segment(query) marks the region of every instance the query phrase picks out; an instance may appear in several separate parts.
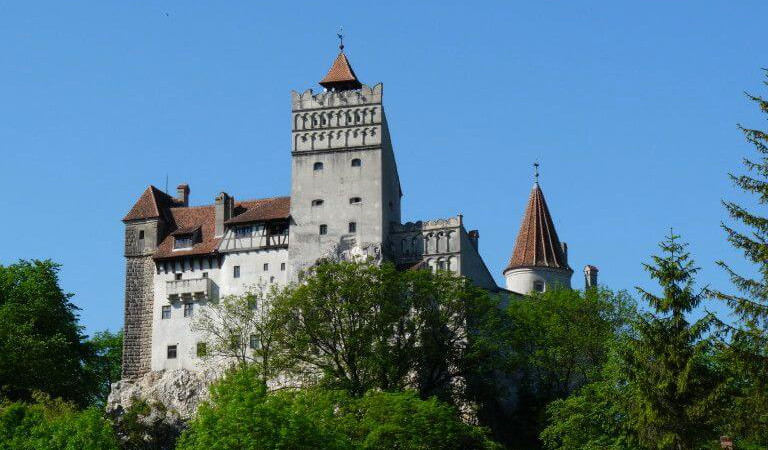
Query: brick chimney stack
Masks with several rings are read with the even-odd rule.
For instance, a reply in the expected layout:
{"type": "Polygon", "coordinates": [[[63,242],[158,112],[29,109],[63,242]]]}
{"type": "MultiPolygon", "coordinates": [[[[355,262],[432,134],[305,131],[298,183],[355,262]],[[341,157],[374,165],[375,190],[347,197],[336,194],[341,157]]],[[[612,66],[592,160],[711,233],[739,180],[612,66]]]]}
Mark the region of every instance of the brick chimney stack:
{"type": "Polygon", "coordinates": [[[232,217],[234,209],[234,198],[230,196],[225,192],[221,192],[215,199],[215,236],[219,237],[224,235],[225,227],[225,222],[232,217]]]}
{"type": "Polygon", "coordinates": [[[479,251],[479,231],[477,230],[472,230],[468,232],[468,236],[470,241],[474,247],[475,249],[479,251]]]}
{"type": "Polygon", "coordinates": [[[190,188],[188,184],[184,183],[177,186],[177,194],[176,199],[181,203],[183,207],[189,206],[189,200],[190,188]]]}

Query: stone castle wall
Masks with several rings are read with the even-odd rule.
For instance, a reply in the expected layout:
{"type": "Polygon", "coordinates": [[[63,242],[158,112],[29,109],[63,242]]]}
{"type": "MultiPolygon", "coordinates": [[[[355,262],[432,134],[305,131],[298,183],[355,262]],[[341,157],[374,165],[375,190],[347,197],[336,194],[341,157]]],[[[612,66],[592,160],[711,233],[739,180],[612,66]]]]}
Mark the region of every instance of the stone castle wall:
{"type": "Polygon", "coordinates": [[[127,256],[126,261],[126,286],[125,295],[123,359],[122,374],[122,379],[139,377],[151,370],[152,336],[152,316],[154,295],[153,288],[153,278],[155,266],[151,256],[127,256]]]}

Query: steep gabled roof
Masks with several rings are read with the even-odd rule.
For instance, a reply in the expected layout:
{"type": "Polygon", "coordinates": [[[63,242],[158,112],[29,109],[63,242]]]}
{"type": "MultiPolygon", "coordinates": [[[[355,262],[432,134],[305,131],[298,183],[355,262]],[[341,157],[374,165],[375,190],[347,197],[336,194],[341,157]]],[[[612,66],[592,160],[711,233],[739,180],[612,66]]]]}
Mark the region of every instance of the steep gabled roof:
{"type": "Polygon", "coordinates": [[[547,267],[571,270],[567,263],[566,256],[563,251],[542,191],[538,183],[535,183],[529,198],[525,213],[516,241],[512,256],[505,271],[516,268],[533,267],[547,267]]]}
{"type": "Polygon", "coordinates": [[[334,89],[338,91],[345,90],[359,89],[363,86],[356,76],[344,52],[341,50],[327,74],[318,84],[329,90],[334,89]]]}
{"type": "Polygon", "coordinates": [[[151,184],[142,194],[125,217],[121,220],[126,221],[157,218],[161,217],[161,212],[165,209],[175,205],[178,201],[166,193],[161,191],[151,184]]]}

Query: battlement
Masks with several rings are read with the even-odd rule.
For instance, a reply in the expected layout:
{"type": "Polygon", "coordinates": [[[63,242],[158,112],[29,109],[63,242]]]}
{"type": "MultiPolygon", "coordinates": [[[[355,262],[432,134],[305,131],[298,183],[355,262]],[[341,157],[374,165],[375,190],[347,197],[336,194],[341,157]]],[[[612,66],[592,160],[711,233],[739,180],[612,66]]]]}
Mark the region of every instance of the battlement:
{"type": "Polygon", "coordinates": [[[356,90],[335,91],[327,91],[315,94],[312,89],[308,89],[302,93],[291,91],[292,105],[293,112],[299,111],[317,109],[338,108],[359,105],[370,105],[382,103],[383,89],[383,83],[378,83],[372,87],[363,84],[361,88],[356,90]]]}

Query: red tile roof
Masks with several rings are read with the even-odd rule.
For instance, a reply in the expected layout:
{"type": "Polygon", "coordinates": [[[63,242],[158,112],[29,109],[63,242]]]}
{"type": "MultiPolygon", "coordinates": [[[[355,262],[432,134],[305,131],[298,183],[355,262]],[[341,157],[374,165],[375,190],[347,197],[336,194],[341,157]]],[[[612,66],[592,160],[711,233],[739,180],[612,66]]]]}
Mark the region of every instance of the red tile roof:
{"type": "Polygon", "coordinates": [[[319,84],[329,90],[333,89],[340,90],[361,89],[362,85],[356,76],[344,52],[340,52],[327,74],[319,84]]]}
{"type": "MultiPolygon", "coordinates": [[[[165,259],[180,256],[203,255],[216,253],[222,237],[215,237],[215,205],[210,205],[191,207],[175,207],[168,210],[172,221],[169,225],[171,232],[158,246],[153,258],[158,259],[165,259]],[[178,250],[174,250],[174,235],[176,230],[192,230],[200,228],[200,240],[191,248],[178,250]]],[[[235,211],[240,213],[228,222],[228,224],[246,214],[250,218],[246,221],[258,221],[288,218],[290,210],[290,197],[271,198],[237,202],[235,206],[235,211]]]]}
{"type": "Polygon", "coordinates": [[[151,184],[142,194],[138,200],[133,206],[126,216],[121,220],[125,221],[158,218],[163,210],[174,206],[178,203],[176,199],[158,189],[151,184]]]}
{"type": "Polygon", "coordinates": [[[547,267],[571,270],[568,265],[542,191],[537,182],[533,187],[511,258],[506,270],[528,267],[547,267]]]}

